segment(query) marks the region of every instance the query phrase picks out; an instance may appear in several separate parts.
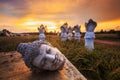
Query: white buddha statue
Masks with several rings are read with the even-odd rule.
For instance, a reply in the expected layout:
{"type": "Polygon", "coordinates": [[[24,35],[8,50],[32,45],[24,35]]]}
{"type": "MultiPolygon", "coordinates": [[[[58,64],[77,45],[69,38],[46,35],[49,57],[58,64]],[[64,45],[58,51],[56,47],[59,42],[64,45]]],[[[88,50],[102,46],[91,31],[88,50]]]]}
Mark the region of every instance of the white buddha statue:
{"type": "Polygon", "coordinates": [[[67,39],[67,35],[68,25],[69,24],[65,23],[61,26],[61,41],[66,41],[67,39]]]}
{"type": "Polygon", "coordinates": [[[69,26],[68,31],[68,40],[72,40],[72,39],[73,33],[72,35],[73,28],[72,30],[71,26],[69,26]]]}
{"type": "Polygon", "coordinates": [[[39,40],[45,40],[45,33],[44,35],[45,29],[43,24],[42,23],[38,29],[39,31],[39,40]]]}
{"type": "Polygon", "coordinates": [[[75,40],[80,41],[81,34],[80,33],[80,27],[82,26],[77,25],[75,26],[74,27],[75,34],[74,37],[75,35],[75,40]]]}
{"type": "Polygon", "coordinates": [[[93,50],[94,48],[94,39],[95,37],[94,30],[97,25],[97,23],[91,19],[89,19],[88,23],[85,23],[86,32],[84,37],[85,39],[85,47],[89,50],[93,50]]]}

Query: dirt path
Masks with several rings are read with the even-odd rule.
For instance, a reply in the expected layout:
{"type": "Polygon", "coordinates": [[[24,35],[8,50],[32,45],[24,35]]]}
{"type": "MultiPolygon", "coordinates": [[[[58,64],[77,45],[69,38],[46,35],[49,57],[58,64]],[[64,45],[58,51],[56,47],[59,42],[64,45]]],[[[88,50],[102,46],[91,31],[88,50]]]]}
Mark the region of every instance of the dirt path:
{"type": "MultiPolygon", "coordinates": [[[[120,40],[119,42],[117,41],[113,41],[103,40],[95,39],[94,42],[97,43],[108,45],[119,46],[120,46],[120,40]]],[[[80,39],[84,41],[84,38],[80,39]]]]}
{"type": "Polygon", "coordinates": [[[110,41],[105,40],[101,40],[95,39],[95,43],[99,43],[109,45],[120,46],[120,42],[110,41]]]}

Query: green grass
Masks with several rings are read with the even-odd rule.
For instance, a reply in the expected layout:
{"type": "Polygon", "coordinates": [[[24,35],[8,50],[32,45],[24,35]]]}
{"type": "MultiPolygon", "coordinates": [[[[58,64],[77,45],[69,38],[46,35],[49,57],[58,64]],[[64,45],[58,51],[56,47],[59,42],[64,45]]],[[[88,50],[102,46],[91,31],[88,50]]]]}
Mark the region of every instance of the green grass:
{"type": "Polygon", "coordinates": [[[16,50],[17,45],[22,42],[28,42],[33,41],[39,38],[37,37],[39,36],[27,36],[19,37],[21,36],[17,36],[15,37],[0,37],[0,52],[6,52],[16,50]]]}
{"type": "Polygon", "coordinates": [[[95,50],[91,52],[91,51],[86,50],[84,46],[84,42],[83,41],[79,42],[77,42],[74,40],[66,42],[61,42],[59,38],[49,38],[49,41],[61,51],[79,70],[81,72],[89,79],[87,80],[119,80],[120,78],[120,50],[119,52],[120,48],[119,46],[119,48],[114,46],[113,47],[108,45],[109,46],[104,46],[100,44],[96,43],[95,46],[95,50]]]}
{"type": "MultiPolygon", "coordinates": [[[[109,45],[104,46],[101,44],[95,43],[95,50],[91,51],[86,50],[86,48],[84,46],[84,41],[82,41],[78,42],[74,40],[62,42],[58,36],[47,36],[47,38],[46,38],[52,45],[56,47],[71,61],[84,76],[89,80],[120,80],[120,51],[120,47],[111,46],[111,48],[109,45]]],[[[38,39],[38,36],[26,36],[24,37],[0,37],[0,51],[7,51],[16,50],[17,45],[21,42],[28,42],[33,41],[38,39]]]]}
{"type": "Polygon", "coordinates": [[[114,33],[115,34],[111,34],[105,33],[107,34],[102,33],[104,34],[96,34],[96,39],[106,40],[115,41],[120,41],[120,36],[118,34],[114,33]]]}

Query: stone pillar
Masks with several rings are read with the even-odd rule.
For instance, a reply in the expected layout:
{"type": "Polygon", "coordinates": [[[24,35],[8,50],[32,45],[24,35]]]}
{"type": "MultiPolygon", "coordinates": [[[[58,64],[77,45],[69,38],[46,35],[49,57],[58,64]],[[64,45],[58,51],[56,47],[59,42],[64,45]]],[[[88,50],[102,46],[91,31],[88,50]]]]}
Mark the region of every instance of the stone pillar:
{"type": "Polygon", "coordinates": [[[72,31],[73,31],[71,27],[72,26],[69,26],[68,31],[68,40],[72,40],[72,35],[73,37],[72,31]]]}
{"type": "Polygon", "coordinates": [[[67,36],[68,25],[69,24],[65,23],[61,26],[61,41],[66,41],[67,39],[67,38],[68,34],[67,36]]]}
{"type": "Polygon", "coordinates": [[[97,23],[91,19],[89,19],[88,23],[85,23],[86,32],[84,37],[85,39],[85,46],[87,49],[92,51],[94,48],[94,39],[95,37],[94,30],[97,25],[97,23]]]}
{"type": "Polygon", "coordinates": [[[75,40],[80,41],[81,36],[80,31],[80,27],[81,26],[77,25],[75,26],[74,27],[75,33],[74,37],[75,35],[75,40]]]}

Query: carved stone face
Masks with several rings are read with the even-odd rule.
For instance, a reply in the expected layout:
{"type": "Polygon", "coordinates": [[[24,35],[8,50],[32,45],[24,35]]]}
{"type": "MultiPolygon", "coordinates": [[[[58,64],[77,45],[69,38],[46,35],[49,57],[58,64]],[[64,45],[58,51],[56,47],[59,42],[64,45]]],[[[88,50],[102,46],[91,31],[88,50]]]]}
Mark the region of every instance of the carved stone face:
{"type": "Polygon", "coordinates": [[[56,48],[45,44],[42,44],[40,48],[40,54],[33,60],[33,64],[37,67],[39,67],[46,70],[53,70],[62,69],[64,65],[65,61],[64,62],[64,58],[60,51],[56,48]]]}
{"type": "Polygon", "coordinates": [[[24,59],[24,61],[27,67],[31,68],[31,70],[35,71],[37,70],[39,72],[45,70],[59,70],[63,68],[65,62],[65,58],[63,54],[61,54],[61,53],[58,49],[54,47],[49,43],[45,41],[40,41],[41,40],[32,42],[26,43],[20,43],[17,48],[17,51],[21,53],[24,59]]]}

